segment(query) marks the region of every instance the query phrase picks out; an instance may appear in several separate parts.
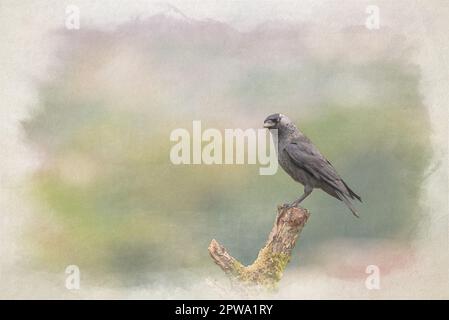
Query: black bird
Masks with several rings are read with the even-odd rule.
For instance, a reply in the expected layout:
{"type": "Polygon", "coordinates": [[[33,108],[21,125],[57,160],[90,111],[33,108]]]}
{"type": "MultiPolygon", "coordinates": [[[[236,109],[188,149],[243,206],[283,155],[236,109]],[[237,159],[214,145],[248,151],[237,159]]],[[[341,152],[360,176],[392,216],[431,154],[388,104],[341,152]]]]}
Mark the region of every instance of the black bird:
{"type": "Polygon", "coordinates": [[[290,205],[296,206],[312,193],[314,188],[319,188],[335,198],[344,202],[355,216],[359,217],[351,202],[351,198],[361,201],[361,197],[351,190],[348,185],[344,182],[330,162],[326,159],[312,143],[294,124],[289,118],[282,114],[275,113],[267,117],[264,122],[264,127],[269,129],[273,135],[273,129],[277,129],[278,141],[278,161],[282,168],[296,181],[300,183],[304,186],[304,194],[290,205]]]}

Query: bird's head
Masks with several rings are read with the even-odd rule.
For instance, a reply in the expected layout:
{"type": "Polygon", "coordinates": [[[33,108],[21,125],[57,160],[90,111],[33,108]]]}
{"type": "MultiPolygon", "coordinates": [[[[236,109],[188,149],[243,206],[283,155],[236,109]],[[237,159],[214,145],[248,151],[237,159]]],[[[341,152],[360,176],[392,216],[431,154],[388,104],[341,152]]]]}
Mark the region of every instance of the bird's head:
{"type": "Polygon", "coordinates": [[[264,121],[264,128],[271,129],[279,129],[288,124],[291,122],[288,117],[284,115],[279,113],[274,113],[276,114],[269,115],[264,121]]]}

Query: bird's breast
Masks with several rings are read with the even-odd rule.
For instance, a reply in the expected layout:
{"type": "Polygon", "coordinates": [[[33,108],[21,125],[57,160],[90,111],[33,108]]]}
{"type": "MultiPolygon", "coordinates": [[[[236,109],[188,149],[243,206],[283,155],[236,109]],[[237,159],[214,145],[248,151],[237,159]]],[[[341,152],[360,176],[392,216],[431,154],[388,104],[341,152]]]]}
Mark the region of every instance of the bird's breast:
{"type": "Polygon", "coordinates": [[[285,172],[289,175],[296,181],[304,185],[306,184],[310,184],[311,177],[310,176],[304,169],[300,167],[295,164],[294,163],[285,150],[280,148],[279,150],[278,159],[279,165],[283,168],[285,172]]]}

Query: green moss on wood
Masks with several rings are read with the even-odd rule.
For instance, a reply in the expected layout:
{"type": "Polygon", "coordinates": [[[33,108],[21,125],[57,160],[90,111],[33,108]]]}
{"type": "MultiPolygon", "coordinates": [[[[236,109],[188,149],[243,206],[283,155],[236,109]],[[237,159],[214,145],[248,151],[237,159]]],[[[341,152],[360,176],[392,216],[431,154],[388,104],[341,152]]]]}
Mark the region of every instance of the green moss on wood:
{"type": "Polygon", "coordinates": [[[269,288],[275,288],[280,280],[286,267],[290,260],[290,255],[285,253],[274,253],[270,244],[269,246],[265,247],[260,251],[257,259],[252,265],[245,267],[239,261],[234,261],[231,274],[241,282],[248,285],[260,285],[269,288]]]}

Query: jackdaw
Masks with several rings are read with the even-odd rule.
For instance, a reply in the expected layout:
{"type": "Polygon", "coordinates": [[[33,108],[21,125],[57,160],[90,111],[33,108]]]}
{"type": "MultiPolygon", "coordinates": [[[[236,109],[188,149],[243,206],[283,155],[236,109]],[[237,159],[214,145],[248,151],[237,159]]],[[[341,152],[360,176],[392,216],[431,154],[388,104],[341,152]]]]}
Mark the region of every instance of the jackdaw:
{"type": "Polygon", "coordinates": [[[278,161],[282,168],[296,181],[300,183],[304,186],[304,194],[290,205],[295,207],[311,194],[314,188],[319,188],[339,200],[344,202],[355,216],[359,217],[351,202],[351,198],[361,201],[361,197],[351,190],[348,185],[344,182],[330,162],[326,159],[312,143],[294,124],[286,115],[276,113],[267,117],[264,122],[264,127],[270,130],[277,129],[278,139],[278,161]]]}

